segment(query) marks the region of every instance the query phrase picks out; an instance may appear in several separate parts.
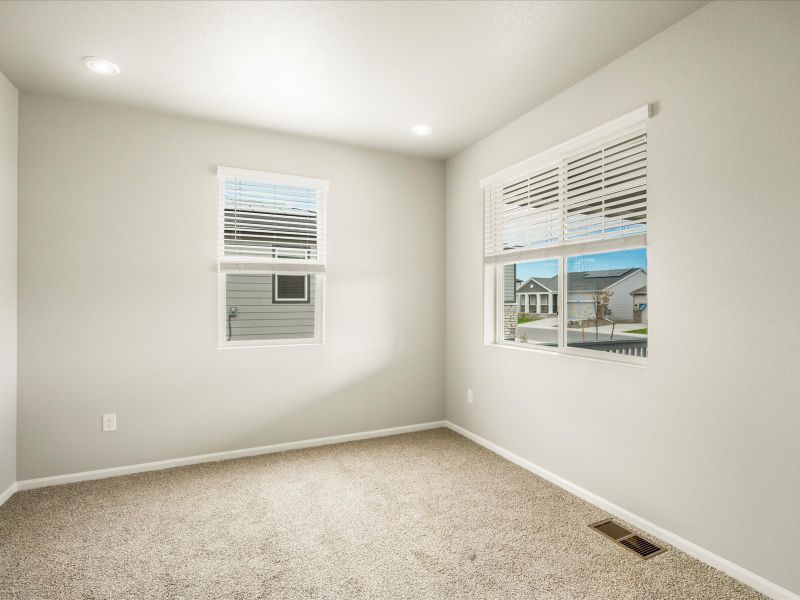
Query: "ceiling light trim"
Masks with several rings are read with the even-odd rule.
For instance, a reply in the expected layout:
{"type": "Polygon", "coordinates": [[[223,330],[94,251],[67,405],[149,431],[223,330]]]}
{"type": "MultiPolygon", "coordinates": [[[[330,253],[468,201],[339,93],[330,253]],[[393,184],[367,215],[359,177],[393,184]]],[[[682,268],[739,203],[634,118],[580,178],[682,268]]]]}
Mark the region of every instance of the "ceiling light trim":
{"type": "Polygon", "coordinates": [[[105,76],[114,76],[120,73],[121,70],[119,66],[111,60],[96,56],[84,56],[82,59],[83,64],[91,71],[94,73],[105,76]]]}

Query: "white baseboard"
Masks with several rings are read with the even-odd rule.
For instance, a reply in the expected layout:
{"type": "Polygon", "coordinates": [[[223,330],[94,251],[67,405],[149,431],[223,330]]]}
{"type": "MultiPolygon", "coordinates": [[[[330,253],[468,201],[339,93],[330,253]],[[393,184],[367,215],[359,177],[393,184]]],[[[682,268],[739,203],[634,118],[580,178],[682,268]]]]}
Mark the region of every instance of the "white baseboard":
{"type": "Polygon", "coordinates": [[[219,452],[138,464],[18,481],[11,492],[4,492],[9,496],[16,491],[20,491],[55,485],[112,477],[202,463],[211,462],[305,448],[387,436],[444,427],[444,420],[425,423],[331,436],[243,449],[219,452]]]}
{"type": "Polygon", "coordinates": [[[577,485],[530,461],[493,443],[450,421],[445,421],[445,426],[497,454],[596,506],[642,530],[647,532],[689,555],[723,572],[767,596],[775,600],[798,600],[799,596],[788,590],[663,528],[577,485]]]}
{"type": "Polygon", "coordinates": [[[18,482],[13,482],[7,489],[0,494],[0,507],[18,490],[18,482]]]}
{"type": "Polygon", "coordinates": [[[691,556],[722,571],[745,584],[775,600],[800,600],[800,596],[649,521],[551,472],[544,468],[477,435],[450,421],[436,421],[426,423],[324,437],[237,450],[227,451],[69,474],[18,481],[0,494],[0,507],[15,492],[48,486],[124,475],[236,458],[380,437],[444,427],[449,428],[501,456],[640,529],[649,533],[691,556]]]}

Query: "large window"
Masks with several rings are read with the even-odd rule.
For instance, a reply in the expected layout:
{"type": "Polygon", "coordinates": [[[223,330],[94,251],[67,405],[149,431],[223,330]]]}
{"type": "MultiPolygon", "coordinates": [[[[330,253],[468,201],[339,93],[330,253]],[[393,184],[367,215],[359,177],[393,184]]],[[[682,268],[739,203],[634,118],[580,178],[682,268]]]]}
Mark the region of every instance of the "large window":
{"type": "Polygon", "coordinates": [[[650,107],[644,107],[482,181],[486,206],[485,262],[489,281],[497,288],[489,305],[494,331],[492,342],[628,362],[644,362],[648,354],[647,238],[647,122],[650,107]]]}
{"type": "Polygon", "coordinates": [[[323,295],[325,266],[325,217],[327,182],[322,180],[219,167],[220,205],[219,289],[220,298],[219,342],[221,347],[311,343],[322,342],[323,295]]]}

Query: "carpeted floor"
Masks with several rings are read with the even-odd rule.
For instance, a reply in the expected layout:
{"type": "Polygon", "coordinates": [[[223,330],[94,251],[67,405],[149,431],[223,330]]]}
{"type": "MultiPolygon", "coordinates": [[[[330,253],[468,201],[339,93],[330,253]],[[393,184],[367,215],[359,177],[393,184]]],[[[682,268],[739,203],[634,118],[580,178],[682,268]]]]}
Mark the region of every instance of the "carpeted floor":
{"type": "Polygon", "coordinates": [[[48,488],[17,493],[0,510],[0,599],[303,599],[310,598],[373,599],[711,599],[718,600],[763,598],[754,591],[673,549],[645,562],[586,527],[607,514],[448,430],[437,430],[48,488]]]}

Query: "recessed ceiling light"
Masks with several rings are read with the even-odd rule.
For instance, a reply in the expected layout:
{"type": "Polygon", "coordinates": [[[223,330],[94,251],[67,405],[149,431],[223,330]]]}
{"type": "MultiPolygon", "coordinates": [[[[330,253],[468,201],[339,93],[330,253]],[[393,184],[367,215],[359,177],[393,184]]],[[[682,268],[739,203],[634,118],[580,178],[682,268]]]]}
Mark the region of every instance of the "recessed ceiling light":
{"type": "Polygon", "coordinates": [[[411,131],[414,135],[421,136],[427,136],[433,134],[433,127],[429,125],[423,124],[417,124],[412,127],[411,131]]]}
{"type": "Polygon", "coordinates": [[[115,75],[119,73],[120,69],[116,64],[109,60],[93,56],[85,56],[82,60],[86,67],[97,74],[106,75],[115,75]]]}

